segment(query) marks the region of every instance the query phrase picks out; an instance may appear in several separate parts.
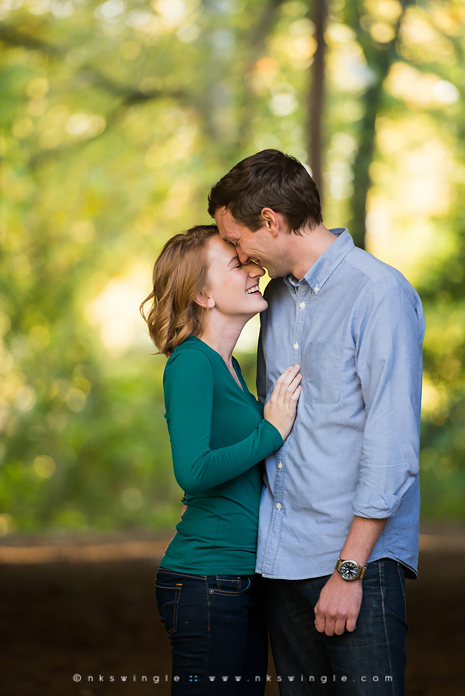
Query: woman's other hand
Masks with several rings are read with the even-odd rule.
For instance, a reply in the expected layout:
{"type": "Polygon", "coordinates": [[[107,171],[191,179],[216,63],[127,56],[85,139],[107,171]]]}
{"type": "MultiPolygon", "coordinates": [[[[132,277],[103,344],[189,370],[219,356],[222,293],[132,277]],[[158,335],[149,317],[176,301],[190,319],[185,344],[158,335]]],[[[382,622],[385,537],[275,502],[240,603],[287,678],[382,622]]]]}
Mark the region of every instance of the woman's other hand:
{"type": "Polygon", "coordinates": [[[301,366],[295,365],[286,369],[277,380],[269,401],[265,404],[264,411],[264,418],[270,422],[280,433],[284,441],[291,431],[295,420],[297,408],[297,404],[302,388],[300,384],[302,376],[299,372],[301,366]]]}

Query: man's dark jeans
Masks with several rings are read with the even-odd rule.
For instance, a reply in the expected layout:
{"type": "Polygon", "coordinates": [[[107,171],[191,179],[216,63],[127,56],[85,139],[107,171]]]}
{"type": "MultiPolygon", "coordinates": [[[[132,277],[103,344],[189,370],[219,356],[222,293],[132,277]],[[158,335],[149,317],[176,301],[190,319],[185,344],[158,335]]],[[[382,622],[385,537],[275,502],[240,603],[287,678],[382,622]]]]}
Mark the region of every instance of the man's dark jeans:
{"type": "Polygon", "coordinates": [[[155,582],[158,610],[171,641],[173,661],[172,696],[262,696],[265,690],[268,646],[265,613],[262,596],[260,576],[243,576],[217,575],[211,576],[186,574],[160,569],[155,582]]]}
{"type": "Polygon", "coordinates": [[[390,559],[383,559],[368,564],[367,572],[363,581],[363,600],[355,631],[329,637],[316,631],[314,624],[314,607],[329,576],[304,580],[263,580],[271,642],[280,688],[281,696],[402,696],[405,692],[406,640],[407,625],[405,615],[405,573],[402,565],[390,559]]]}

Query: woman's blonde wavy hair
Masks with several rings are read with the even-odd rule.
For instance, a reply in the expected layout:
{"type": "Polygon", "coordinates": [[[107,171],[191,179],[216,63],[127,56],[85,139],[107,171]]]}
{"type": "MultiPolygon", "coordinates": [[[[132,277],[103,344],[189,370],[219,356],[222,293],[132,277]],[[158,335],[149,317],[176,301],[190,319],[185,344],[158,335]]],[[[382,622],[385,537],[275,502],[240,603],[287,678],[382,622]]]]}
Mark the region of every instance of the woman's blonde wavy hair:
{"type": "Polygon", "coordinates": [[[147,324],[150,336],[159,353],[169,357],[177,346],[183,342],[189,335],[198,336],[203,332],[206,310],[194,301],[206,285],[208,268],[207,245],[209,239],[219,233],[216,225],[200,225],[191,228],[184,233],[177,234],[166,243],[155,263],[153,271],[153,290],[140,305],[140,312],[147,324]],[[148,313],[144,310],[145,305],[151,301],[148,313]]]}

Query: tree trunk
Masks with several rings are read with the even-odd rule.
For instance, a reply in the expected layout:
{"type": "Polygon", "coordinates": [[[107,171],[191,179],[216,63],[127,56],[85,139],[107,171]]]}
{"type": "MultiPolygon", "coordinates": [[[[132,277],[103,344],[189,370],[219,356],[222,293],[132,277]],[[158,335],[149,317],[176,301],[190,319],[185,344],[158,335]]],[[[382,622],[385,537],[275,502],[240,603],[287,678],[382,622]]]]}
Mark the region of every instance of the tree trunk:
{"type": "Polygon", "coordinates": [[[373,156],[376,134],[375,128],[377,115],[380,109],[383,95],[383,82],[387,73],[384,69],[375,84],[366,91],[364,98],[365,113],[362,120],[358,151],[353,164],[353,193],[350,203],[349,228],[354,241],[355,245],[363,249],[365,248],[366,225],[366,209],[368,192],[371,185],[371,180],[369,169],[373,156]]]}
{"type": "Polygon", "coordinates": [[[258,59],[263,55],[267,40],[275,24],[279,17],[278,10],[283,0],[267,0],[263,6],[261,11],[257,18],[255,27],[251,28],[248,54],[246,66],[244,72],[244,81],[242,95],[242,103],[239,103],[239,117],[238,126],[237,149],[240,152],[244,152],[250,145],[250,130],[254,115],[256,98],[251,85],[253,70],[258,59]]]}
{"type": "Polygon", "coordinates": [[[312,82],[309,94],[308,110],[309,120],[309,138],[308,147],[313,178],[317,185],[322,198],[322,165],[323,135],[322,128],[324,104],[325,62],[326,43],[324,35],[327,17],[327,9],[325,0],[314,0],[314,8],[313,19],[315,26],[315,37],[317,44],[312,70],[312,82]]]}
{"type": "Polygon", "coordinates": [[[376,143],[376,118],[382,107],[384,95],[384,83],[392,64],[398,57],[396,47],[401,22],[406,8],[411,4],[413,0],[403,0],[402,4],[404,11],[397,21],[395,28],[395,35],[389,43],[385,44],[376,43],[360,25],[360,7],[358,1],[346,5],[346,21],[355,30],[358,41],[362,49],[368,65],[375,75],[375,81],[366,91],[362,98],[364,109],[364,114],[360,126],[359,145],[353,166],[353,193],[349,207],[349,216],[348,225],[356,245],[361,248],[365,248],[367,204],[367,197],[371,185],[370,168],[376,143]]]}

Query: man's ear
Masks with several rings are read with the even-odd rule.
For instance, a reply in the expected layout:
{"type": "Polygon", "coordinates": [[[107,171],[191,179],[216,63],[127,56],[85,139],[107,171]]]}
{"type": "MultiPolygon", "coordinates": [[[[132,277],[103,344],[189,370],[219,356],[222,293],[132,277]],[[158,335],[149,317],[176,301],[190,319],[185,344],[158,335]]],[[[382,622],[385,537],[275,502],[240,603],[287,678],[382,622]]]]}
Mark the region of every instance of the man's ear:
{"type": "Polygon", "coordinates": [[[204,291],[201,291],[194,300],[199,306],[209,309],[213,308],[215,306],[215,302],[213,298],[204,291]]]}
{"type": "Polygon", "coordinates": [[[280,221],[277,213],[273,209],[269,208],[263,208],[261,212],[261,218],[264,226],[274,237],[278,236],[280,228],[280,221]]]}

